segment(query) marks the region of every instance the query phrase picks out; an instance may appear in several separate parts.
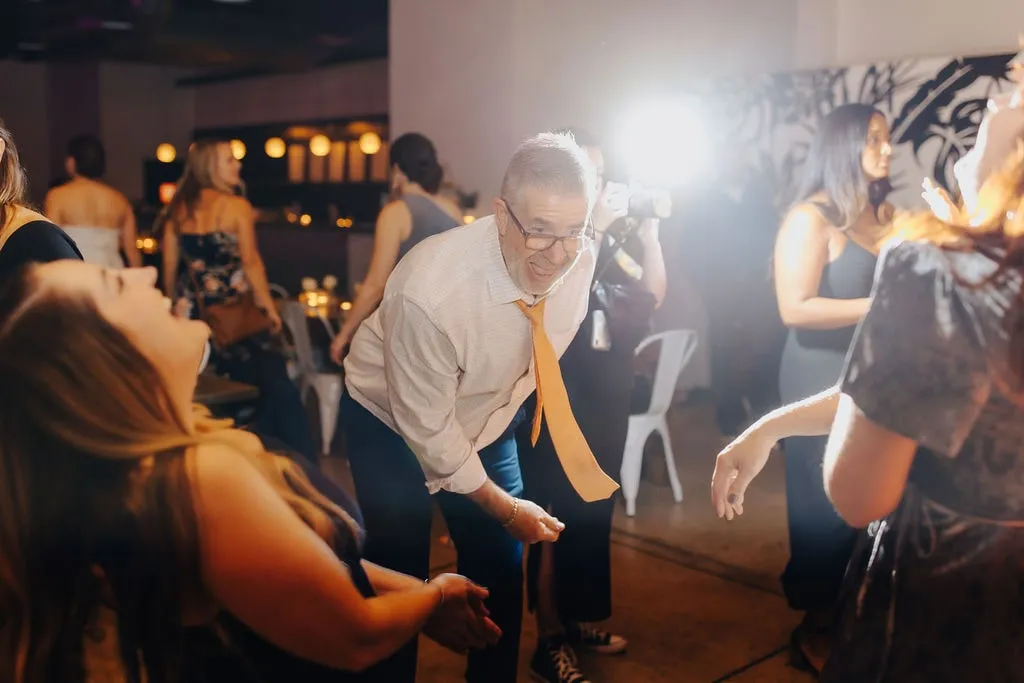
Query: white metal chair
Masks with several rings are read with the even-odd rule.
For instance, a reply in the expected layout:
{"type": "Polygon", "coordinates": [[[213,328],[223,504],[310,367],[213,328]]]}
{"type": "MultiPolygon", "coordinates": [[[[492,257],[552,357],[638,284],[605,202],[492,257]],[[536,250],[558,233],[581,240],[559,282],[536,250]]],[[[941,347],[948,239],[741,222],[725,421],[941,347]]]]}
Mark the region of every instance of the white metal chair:
{"type": "Polygon", "coordinates": [[[317,396],[321,429],[323,456],[329,455],[335,431],[343,387],[343,377],[337,373],[327,373],[319,371],[315,364],[312,345],[307,324],[307,317],[305,307],[297,301],[289,301],[283,304],[282,315],[282,323],[287,326],[295,347],[298,369],[298,382],[301,396],[304,402],[311,388],[317,396]]]}
{"type": "Polygon", "coordinates": [[[697,333],[692,330],[671,330],[648,336],[636,347],[635,354],[639,354],[652,343],[660,341],[661,345],[652,390],[651,402],[647,412],[630,416],[620,475],[627,516],[634,516],[642,466],[644,445],[652,432],[658,432],[662,438],[669,479],[675,501],[682,502],[683,494],[677,473],[666,417],[667,411],[671,405],[679,375],[684,367],[692,358],[697,345],[697,333]]]}

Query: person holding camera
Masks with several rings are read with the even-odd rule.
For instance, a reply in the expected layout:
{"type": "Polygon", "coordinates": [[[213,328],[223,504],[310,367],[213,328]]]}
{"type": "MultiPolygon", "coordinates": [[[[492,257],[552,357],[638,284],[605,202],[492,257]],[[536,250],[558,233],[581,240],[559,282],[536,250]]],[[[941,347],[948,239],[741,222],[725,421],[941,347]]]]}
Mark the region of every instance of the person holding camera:
{"type": "MultiPolygon", "coordinates": [[[[652,313],[664,298],[667,286],[664,261],[658,235],[659,221],[654,215],[667,216],[671,209],[654,193],[631,193],[625,185],[603,182],[604,158],[597,140],[581,130],[569,130],[597,167],[599,192],[593,215],[595,240],[600,246],[587,315],[559,364],[578,424],[603,471],[619,476],[630,411],[634,349],[649,332],[652,313]]],[[[584,647],[603,654],[622,654],[628,645],[625,639],[592,625],[611,617],[610,533],[614,505],[611,499],[589,502],[582,500],[558,465],[552,438],[545,424],[535,440],[528,425],[522,425],[517,434],[526,497],[566,524],[559,539],[530,547],[527,582],[529,607],[536,615],[539,641],[530,666],[535,679],[549,683],[585,683],[573,646],[584,647]]],[[[538,399],[533,395],[525,406],[530,412],[538,399]]]]}

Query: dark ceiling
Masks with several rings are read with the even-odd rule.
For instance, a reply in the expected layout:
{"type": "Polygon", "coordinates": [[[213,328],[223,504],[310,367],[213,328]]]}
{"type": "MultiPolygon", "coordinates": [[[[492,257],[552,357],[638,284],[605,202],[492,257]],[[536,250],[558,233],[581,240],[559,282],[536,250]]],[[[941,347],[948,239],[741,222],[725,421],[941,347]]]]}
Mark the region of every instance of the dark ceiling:
{"type": "Polygon", "coordinates": [[[0,0],[0,56],[26,60],[105,60],[145,62],[199,69],[209,78],[304,69],[341,62],[387,56],[388,8],[387,0],[0,0]]]}

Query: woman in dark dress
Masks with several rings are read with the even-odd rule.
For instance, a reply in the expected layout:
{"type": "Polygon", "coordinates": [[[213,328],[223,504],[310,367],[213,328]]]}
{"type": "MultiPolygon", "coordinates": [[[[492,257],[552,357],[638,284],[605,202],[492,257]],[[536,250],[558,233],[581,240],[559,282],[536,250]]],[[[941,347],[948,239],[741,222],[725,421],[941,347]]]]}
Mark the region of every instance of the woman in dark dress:
{"type": "Polygon", "coordinates": [[[111,271],[92,264],[64,260],[20,269],[0,292],[0,385],[19,389],[0,392],[0,587],[0,680],[16,683],[119,683],[247,680],[242,667],[217,668],[209,652],[192,647],[191,629],[210,629],[217,614],[228,614],[251,633],[240,641],[249,672],[262,681],[349,680],[348,674],[325,669],[360,670],[375,664],[422,631],[455,650],[494,642],[498,633],[481,606],[487,592],[456,575],[443,575],[427,584],[360,560],[358,526],[345,509],[320,493],[300,465],[268,452],[255,436],[234,429],[192,405],[196,367],[210,331],[204,323],[172,316],[168,300],[155,288],[156,272],[152,268],[111,271]],[[314,680],[301,659],[320,663],[314,680]]]}
{"type": "Polygon", "coordinates": [[[1024,359],[1024,253],[1024,153],[1018,148],[1006,170],[981,187],[978,208],[955,226],[928,215],[897,221],[896,231],[919,240],[897,243],[882,254],[869,311],[856,335],[838,386],[767,415],[720,454],[712,485],[719,516],[742,512],[744,488],[763,466],[775,440],[792,434],[830,434],[823,469],[825,488],[840,515],[854,527],[863,528],[843,587],[842,620],[821,680],[839,683],[960,683],[964,681],[1024,682],[1024,359]]]}
{"type": "MultiPolygon", "coordinates": [[[[867,311],[879,242],[888,232],[892,209],[884,202],[891,152],[888,124],[882,114],[868,105],[852,104],[836,108],[822,122],[812,142],[797,202],[785,218],[776,241],[774,266],[777,297],[782,320],[790,329],[780,366],[780,395],[785,403],[805,398],[835,384],[856,326],[867,311]]],[[[786,489],[791,556],[781,580],[790,607],[806,614],[792,638],[792,660],[795,666],[817,672],[827,656],[828,635],[840,586],[853,546],[856,533],[836,515],[823,490],[820,473],[825,444],[824,439],[799,437],[785,440],[786,489]]]]}
{"type": "Polygon", "coordinates": [[[202,317],[206,307],[232,302],[250,292],[257,306],[263,309],[268,319],[269,329],[213,351],[211,361],[215,369],[236,381],[256,386],[260,391],[253,430],[261,435],[280,439],[308,459],[316,458],[311,429],[298,389],[288,376],[285,358],[276,345],[273,335],[280,329],[281,322],[270,293],[263,261],[257,245],[252,206],[245,198],[235,195],[240,183],[240,162],[235,159],[227,142],[200,140],[190,148],[185,172],[171,201],[157,220],[162,238],[164,292],[196,318],[202,317]]]}
{"type": "Polygon", "coordinates": [[[63,259],[82,260],[82,255],[72,239],[44,216],[30,209],[26,204],[27,178],[11,133],[0,119],[0,287],[20,267],[33,262],[46,262],[63,259]]]}

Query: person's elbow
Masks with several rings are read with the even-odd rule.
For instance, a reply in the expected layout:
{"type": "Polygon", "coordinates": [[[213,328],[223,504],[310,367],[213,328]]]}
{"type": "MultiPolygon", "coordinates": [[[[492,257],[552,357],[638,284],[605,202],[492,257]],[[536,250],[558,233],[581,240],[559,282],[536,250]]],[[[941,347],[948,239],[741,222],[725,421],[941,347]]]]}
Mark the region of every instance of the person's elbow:
{"type": "Polygon", "coordinates": [[[894,511],[899,503],[900,496],[893,497],[879,490],[863,491],[858,487],[850,486],[834,473],[826,473],[825,482],[826,493],[837,513],[850,526],[857,529],[867,528],[874,521],[885,518],[894,511]]]}
{"type": "Polygon", "coordinates": [[[811,322],[807,314],[804,300],[787,300],[780,299],[778,305],[780,317],[785,326],[793,328],[798,328],[806,326],[811,322]]]}

